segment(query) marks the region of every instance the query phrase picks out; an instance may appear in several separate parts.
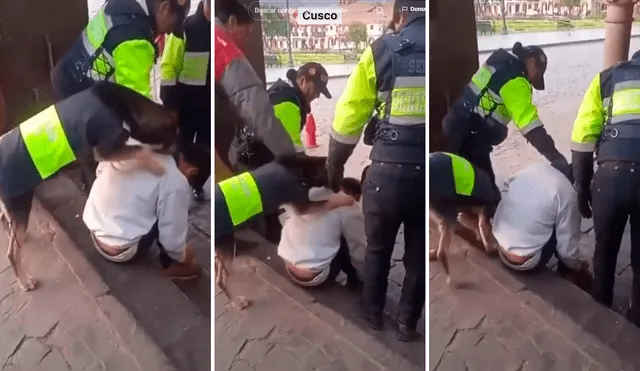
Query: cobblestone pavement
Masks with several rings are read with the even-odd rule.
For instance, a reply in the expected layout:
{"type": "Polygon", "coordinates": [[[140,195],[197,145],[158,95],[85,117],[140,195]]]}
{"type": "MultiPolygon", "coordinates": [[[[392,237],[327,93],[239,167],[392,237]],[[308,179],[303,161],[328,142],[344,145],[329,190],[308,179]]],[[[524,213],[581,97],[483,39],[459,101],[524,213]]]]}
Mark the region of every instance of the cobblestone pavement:
{"type": "MultiPolygon", "coordinates": [[[[420,370],[425,368],[409,364],[372,337],[353,326],[350,322],[320,307],[304,292],[283,281],[271,268],[252,258],[241,258],[236,261],[237,270],[233,279],[236,290],[252,300],[253,305],[242,312],[232,308],[224,295],[216,291],[215,306],[215,369],[225,371],[255,370],[262,371],[285,370],[307,371],[386,370],[402,369],[407,370],[420,370]],[[294,298],[302,293],[304,299],[294,298]]],[[[405,345],[423,348],[423,343],[405,345]]]]}
{"type": "MultiPolygon", "coordinates": [[[[619,331],[630,331],[637,337],[637,329],[624,325],[619,317],[610,322],[610,318],[596,317],[604,312],[594,303],[584,307],[584,300],[592,300],[574,289],[581,299],[571,304],[574,312],[579,311],[584,323],[574,323],[572,319],[545,301],[532,306],[536,301],[529,297],[525,300],[519,295],[527,292],[526,286],[509,287],[509,282],[502,282],[473,263],[471,259],[462,259],[459,254],[452,261],[452,280],[465,283],[463,288],[455,289],[446,284],[443,270],[439,263],[430,263],[429,348],[429,370],[449,371],[498,370],[510,371],[621,370],[634,370],[638,357],[623,358],[615,352],[625,353],[624,346],[603,344],[601,338],[610,342],[622,335],[619,331]],[[595,339],[586,333],[595,326],[600,326],[595,339]],[[545,315],[533,308],[541,309],[545,315]]],[[[430,236],[430,244],[437,243],[436,233],[430,236]]]]}
{"type": "Polygon", "coordinates": [[[120,347],[120,342],[96,305],[84,291],[84,287],[52,247],[54,234],[49,224],[51,217],[36,206],[31,219],[28,242],[23,251],[29,271],[38,282],[38,290],[26,293],[19,289],[13,272],[5,256],[7,239],[4,233],[0,233],[0,244],[2,248],[0,256],[0,370],[13,371],[63,371],[140,370],[134,359],[128,351],[120,347]]]}

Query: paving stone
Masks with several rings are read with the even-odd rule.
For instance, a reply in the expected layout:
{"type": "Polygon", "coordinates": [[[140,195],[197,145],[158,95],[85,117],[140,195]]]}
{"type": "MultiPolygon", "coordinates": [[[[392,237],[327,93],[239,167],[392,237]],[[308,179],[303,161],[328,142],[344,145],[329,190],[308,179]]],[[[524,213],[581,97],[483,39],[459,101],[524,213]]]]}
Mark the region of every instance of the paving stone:
{"type": "Polygon", "coordinates": [[[437,371],[467,371],[467,367],[463,359],[459,358],[458,356],[453,353],[447,352],[442,359],[439,364],[435,369],[437,371]]]}
{"type": "Polygon", "coordinates": [[[34,371],[71,371],[67,363],[61,353],[55,349],[52,349],[50,353],[37,365],[34,371]]]}
{"type": "Polygon", "coordinates": [[[83,370],[88,367],[94,362],[94,358],[92,354],[89,350],[84,342],[80,339],[76,339],[62,349],[62,353],[64,357],[73,370],[83,370]]]}
{"type": "Polygon", "coordinates": [[[12,358],[13,358],[11,363],[18,366],[23,370],[30,370],[33,368],[49,353],[50,349],[39,341],[35,339],[31,338],[24,340],[20,347],[12,358]]]}
{"type": "Polygon", "coordinates": [[[264,358],[257,370],[258,371],[288,370],[304,370],[304,366],[295,356],[280,345],[276,345],[264,358]]]}
{"type": "Polygon", "coordinates": [[[30,304],[22,311],[18,319],[25,330],[26,336],[39,338],[44,337],[51,332],[55,326],[59,323],[60,317],[46,308],[41,307],[37,307],[33,304],[30,304]]]}
{"type": "Polygon", "coordinates": [[[18,324],[10,321],[6,321],[0,328],[0,333],[2,337],[2,345],[0,348],[0,365],[4,365],[17,348],[21,343],[25,336],[24,329],[18,324]]]}

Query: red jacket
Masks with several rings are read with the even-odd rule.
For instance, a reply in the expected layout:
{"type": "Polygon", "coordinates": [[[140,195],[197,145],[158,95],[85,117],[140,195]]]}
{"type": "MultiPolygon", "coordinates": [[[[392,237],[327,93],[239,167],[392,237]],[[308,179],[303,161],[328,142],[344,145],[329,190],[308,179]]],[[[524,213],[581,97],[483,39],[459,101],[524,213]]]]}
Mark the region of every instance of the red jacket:
{"type": "Polygon", "coordinates": [[[252,133],[260,138],[275,156],[295,153],[295,149],[292,141],[279,120],[275,115],[263,82],[258,76],[240,49],[234,44],[229,36],[216,21],[214,40],[215,44],[214,73],[214,80],[217,85],[226,95],[238,114],[252,133]]]}

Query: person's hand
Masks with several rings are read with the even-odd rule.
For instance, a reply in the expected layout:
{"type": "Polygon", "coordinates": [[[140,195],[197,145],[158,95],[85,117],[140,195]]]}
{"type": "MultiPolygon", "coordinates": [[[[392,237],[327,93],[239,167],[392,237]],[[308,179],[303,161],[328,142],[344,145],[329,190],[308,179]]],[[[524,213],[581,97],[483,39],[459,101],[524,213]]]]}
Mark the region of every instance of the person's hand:
{"type": "Polygon", "coordinates": [[[589,187],[579,187],[576,189],[578,196],[578,206],[581,216],[586,219],[590,219],[592,217],[591,198],[591,192],[589,187]]]}
{"type": "Polygon", "coordinates": [[[355,199],[351,196],[348,195],[343,192],[339,192],[329,197],[325,206],[325,208],[330,210],[345,206],[349,206],[355,203],[355,199]]]}
{"type": "Polygon", "coordinates": [[[178,279],[182,280],[191,279],[197,278],[200,274],[200,266],[196,263],[195,258],[195,254],[193,248],[188,244],[185,249],[185,259],[181,262],[172,264],[164,270],[165,275],[170,279],[178,279]]]}

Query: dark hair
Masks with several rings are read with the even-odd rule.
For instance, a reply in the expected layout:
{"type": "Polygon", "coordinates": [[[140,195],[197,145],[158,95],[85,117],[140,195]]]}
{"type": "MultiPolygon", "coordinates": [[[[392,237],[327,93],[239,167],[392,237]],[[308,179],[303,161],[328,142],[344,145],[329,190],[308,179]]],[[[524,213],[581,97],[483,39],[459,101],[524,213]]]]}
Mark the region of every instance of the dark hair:
{"type": "Polygon", "coordinates": [[[183,160],[187,163],[197,168],[201,172],[208,171],[211,167],[211,161],[212,157],[211,148],[197,143],[181,143],[178,147],[178,154],[181,155],[183,160]]]}
{"type": "Polygon", "coordinates": [[[522,44],[521,42],[517,42],[513,45],[512,49],[512,53],[521,61],[525,61],[528,57],[527,52],[525,48],[522,44]]]}
{"type": "Polygon", "coordinates": [[[221,0],[215,2],[215,17],[219,19],[221,22],[226,24],[231,16],[235,16],[237,20],[238,24],[243,25],[250,24],[254,22],[249,10],[241,4],[236,0],[221,0]]]}
{"type": "Polygon", "coordinates": [[[295,85],[296,84],[296,80],[298,76],[298,72],[295,69],[291,68],[292,69],[288,69],[286,73],[286,77],[291,83],[295,85]]]}
{"type": "Polygon", "coordinates": [[[346,194],[355,198],[359,200],[362,193],[361,182],[354,178],[346,177],[341,180],[340,185],[340,189],[346,194]]]}

